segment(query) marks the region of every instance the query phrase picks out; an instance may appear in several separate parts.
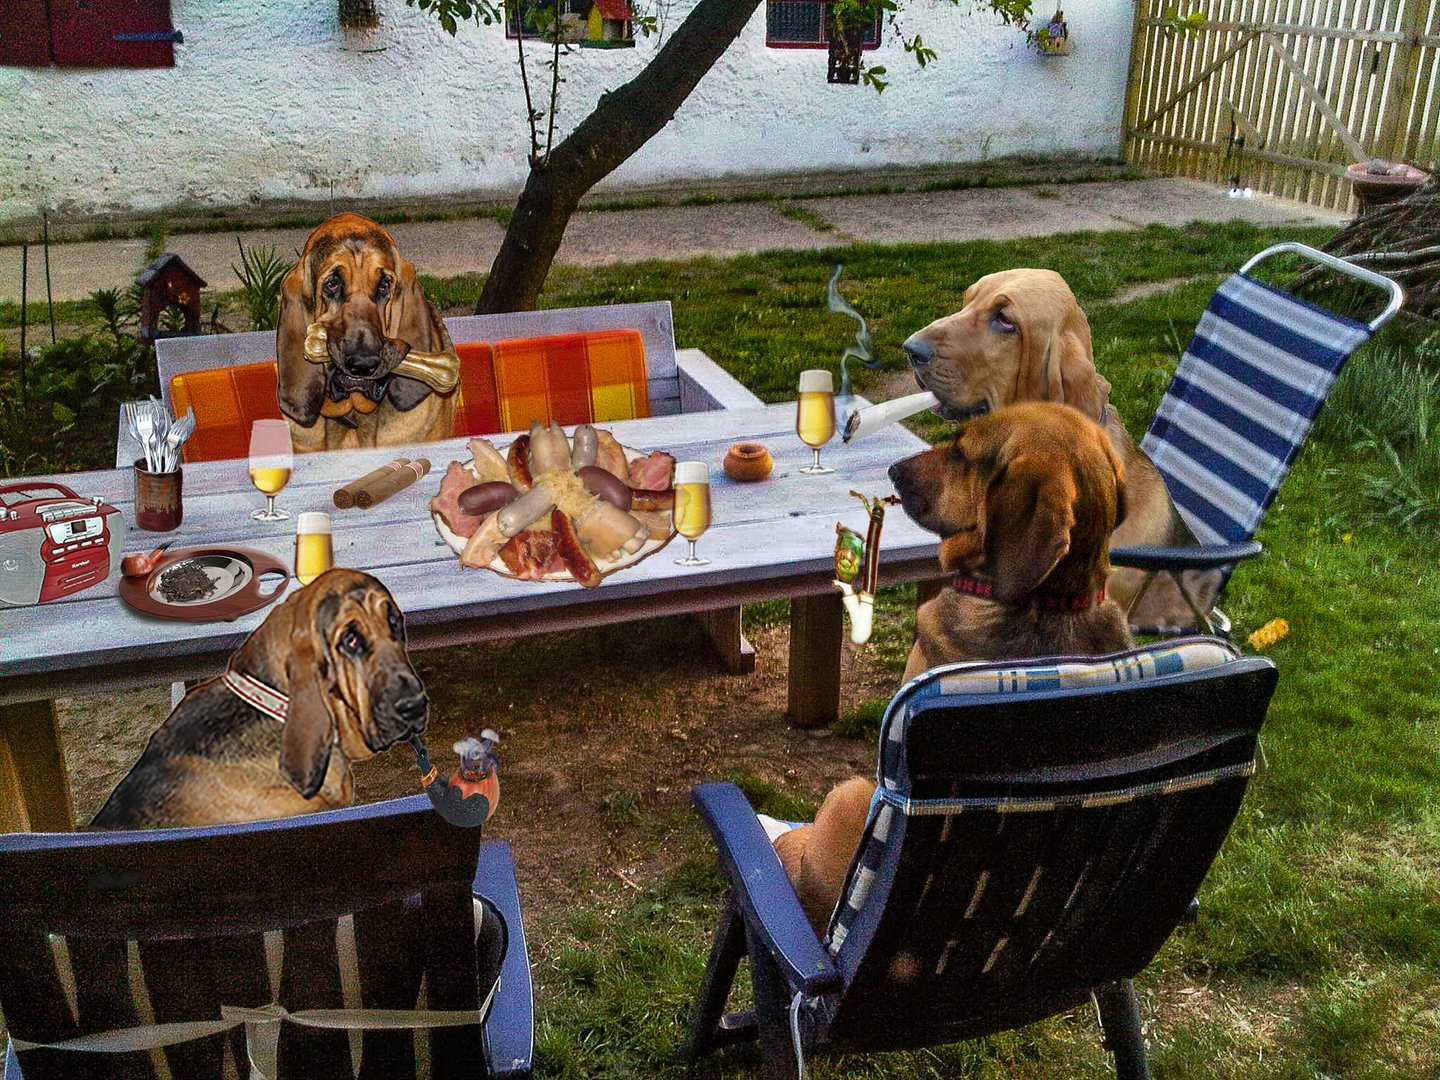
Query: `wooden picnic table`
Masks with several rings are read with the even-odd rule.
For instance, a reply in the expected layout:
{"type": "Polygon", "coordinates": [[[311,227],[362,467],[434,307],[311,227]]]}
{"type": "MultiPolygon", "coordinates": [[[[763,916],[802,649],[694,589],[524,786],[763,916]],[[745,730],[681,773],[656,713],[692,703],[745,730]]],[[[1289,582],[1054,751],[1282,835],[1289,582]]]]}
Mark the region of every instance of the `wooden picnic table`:
{"type": "MultiPolygon", "coordinates": [[[[881,496],[891,492],[889,465],[924,448],[924,442],[897,424],[847,446],[835,438],[822,456],[837,471],[817,478],[796,472],[812,455],[794,434],[794,404],[637,419],[606,425],[623,444],[645,451],[658,449],[711,464],[713,524],[698,545],[709,566],[678,567],[683,538],[589,590],[571,582],[521,582],[487,571],[465,570],[438,535],[426,506],[451,460],[469,459],[464,438],[431,444],[297,456],[293,478],[276,502],[293,514],[320,509],[332,513],[336,565],[361,569],[384,581],[406,615],[409,648],[422,649],[685,613],[710,614],[710,632],[733,650],[743,646],[738,623],[713,614],[770,598],[792,600],[788,715],[799,725],[827,724],[838,714],[842,608],[832,582],[836,521],[863,532],[864,511],[850,490],[881,496]],[[333,490],[399,455],[429,457],[432,474],[371,510],[335,510],[333,490]],[[737,484],[723,473],[720,463],[732,442],[763,441],[776,460],[769,480],[737,484]]],[[[274,605],[229,622],[192,623],[143,617],[118,600],[118,567],[105,583],[65,599],[30,607],[0,609],[0,829],[68,830],[74,821],[52,699],[213,677],[274,605]]],[[[125,551],[144,551],[163,538],[175,538],[176,546],[234,544],[269,552],[292,563],[295,520],[262,524],[249,516],[264,500],[249,482],[244,459],[188,464],[184,471],[184,524],[168,535],[129,530],[125,551]]],[[[887,515],[882,544],[882,582],[938,579],[937,541],[897,508],[887,515]]],[[[133,523],[133,479],[128,469],[53,476],[83,496],[100,495],[133,523]]]]}

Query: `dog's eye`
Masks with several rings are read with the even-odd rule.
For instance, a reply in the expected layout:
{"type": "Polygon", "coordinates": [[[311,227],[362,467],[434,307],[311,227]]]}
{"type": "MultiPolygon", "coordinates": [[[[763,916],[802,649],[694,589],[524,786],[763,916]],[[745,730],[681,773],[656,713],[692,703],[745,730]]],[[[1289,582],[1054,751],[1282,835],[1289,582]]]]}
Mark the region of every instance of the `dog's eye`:
{"type": "Polygon", "coordinates": [[[326,280],[322,288],[323,294],[327,299],[334,300],[341,297],[343,290],[343,279],[338,275],[333,275],[326,280]]]}
{"type": "Polygon", "coordinates": [[[1016,332],[1016,325],[1006,316],[1002,310],[998,309],[992,314],[990,322],[992,328],[1001,333],[1012,333],[1016,332]]]}
{"type": "Polygon", "coordinates": [[[368,644],[365,639],[354,626],[350,626],[345,632],[341,639],[340,644],[342,651],[352,656],[363,656],[368,650],[368,644]]]}
{"type": "Polygon", "coordinates": [[[376,298],[377,302],[382,302],[389,297],[392,288],[391,279],[387,276],[382,275],[376,287],[376,298]]]}
{"type": "Polygon", "coordinates": [[[387,605],[387,614],[389,627],[392,635],[397,641],[404,642],[404,627],[403,620],[398,610],[392,605],[387,605]]]}

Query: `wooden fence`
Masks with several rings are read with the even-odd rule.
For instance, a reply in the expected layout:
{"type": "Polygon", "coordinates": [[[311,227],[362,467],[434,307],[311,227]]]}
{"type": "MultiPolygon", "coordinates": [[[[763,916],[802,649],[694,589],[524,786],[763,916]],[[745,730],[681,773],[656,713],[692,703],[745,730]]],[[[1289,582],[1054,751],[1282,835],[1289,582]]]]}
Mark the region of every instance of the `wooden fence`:
{"type": "Polygon", "coordinates": [[[1245,187],[1330,208],[1350,208],[1352,193],[1343,173],[1348,164],[1377,157],[1433,169],[1440,165],[1440,0],[1137,0],[1125,126],[1125,154],[1129,161],[1161,172],[1245,187]],[[1167,16],[1199,11],[1206,20],[1195,32],[1174,31],[1167,16]]]}

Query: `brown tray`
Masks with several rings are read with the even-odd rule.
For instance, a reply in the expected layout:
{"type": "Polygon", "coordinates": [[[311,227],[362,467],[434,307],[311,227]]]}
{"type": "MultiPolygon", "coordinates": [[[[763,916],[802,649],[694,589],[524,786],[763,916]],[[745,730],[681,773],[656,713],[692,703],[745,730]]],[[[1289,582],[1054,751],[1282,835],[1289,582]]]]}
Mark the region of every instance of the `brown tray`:
{"type": "Polygon", "coordinates": [[[289,581],[290,571],[285,563],[268,553],[241,547],[203,546],[167,552],[150,572],[142,576],[122,578],[119,587],[119,598],[135,611],[158,618],[192,621],[230,621],[268,605],[284,593],[289,581]],[[220,593],[212,598],[189,602],[170,602],[157,595],[158,583],[162,573],[187,560],[199,560],[217,583],[220,593]],[[286,577],[271,593],[260,593],[260,577],[274,571],[286,577]]]}

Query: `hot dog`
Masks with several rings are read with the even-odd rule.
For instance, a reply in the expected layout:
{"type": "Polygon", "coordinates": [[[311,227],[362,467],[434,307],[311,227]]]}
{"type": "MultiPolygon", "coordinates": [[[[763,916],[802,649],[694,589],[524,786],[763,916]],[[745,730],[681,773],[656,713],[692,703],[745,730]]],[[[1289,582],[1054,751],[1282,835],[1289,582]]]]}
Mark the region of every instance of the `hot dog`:
{"type": "Polygon", "coordinates": [[[601,581],[600,571],[580,542],[570,518],[557,508],[551,511],[551,525],[559,540],[558,554],[575,580],[585,587],[594,589],[601,581]]]}
{"type": "Polygon", "coordinates": [[[464,490],[458,497],[458,504],[461,510],[468,514],[482,516],[507,505],[518,497],[519,493],[512,483],[502,481],[491,481],[478,484],[464,490]]]}
{"type": "Polygon", "coordinates": [[[534,487],[498,511],[497,518],[500,529],[506,537],[512,537],[524,529],[551,509],[553,502],[552,494],[543,487],[534,487]]]}
{"type": "Polygon", "coordinates": [[[631,508],[642,510],[656,511],[674,509],[674,491],[673,487],[662,490],[640,489],[630,488],[631,500],[631,508]]]}
{"type": "Polygon", "coordinates": [[[590,424],[578,426],[573,437],[573,447],[571,453],[571,467],[578,472],[586,467],[595,466],[598,452],[598,436],[595,428],[590,424]]]}
{"type": "Polygon", "coordinates": [[[534,485],[528,462],[530,435],[521,435],[512,442],[507,455],[507,465],[513,485],[522,493],[528,491],[534,485]]]}

